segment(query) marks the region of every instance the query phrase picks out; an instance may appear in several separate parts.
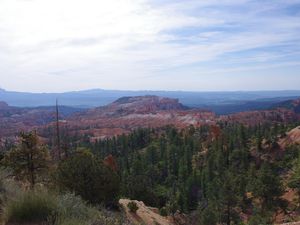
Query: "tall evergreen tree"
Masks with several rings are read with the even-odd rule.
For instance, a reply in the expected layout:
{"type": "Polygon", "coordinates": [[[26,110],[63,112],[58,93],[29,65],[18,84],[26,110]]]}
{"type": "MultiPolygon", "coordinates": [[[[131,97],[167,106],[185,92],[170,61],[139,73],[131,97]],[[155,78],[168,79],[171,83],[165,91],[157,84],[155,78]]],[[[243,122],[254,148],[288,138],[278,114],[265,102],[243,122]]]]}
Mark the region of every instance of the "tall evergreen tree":
{"type": "Polygon", "coordinates": [[[47,170],[49,163],[50,158],[49,153],[46,147],[40,144],[37,136],[36,132],[31,132],[27,133],[20,133],[20,141],[18,145],[7,153],[4,158],[4,165],[5,165],[11,168],[14,174],[18,178],[27,180],[30,184],[31,188],[33,188],[37,181],[38,176],[47,170]]]}

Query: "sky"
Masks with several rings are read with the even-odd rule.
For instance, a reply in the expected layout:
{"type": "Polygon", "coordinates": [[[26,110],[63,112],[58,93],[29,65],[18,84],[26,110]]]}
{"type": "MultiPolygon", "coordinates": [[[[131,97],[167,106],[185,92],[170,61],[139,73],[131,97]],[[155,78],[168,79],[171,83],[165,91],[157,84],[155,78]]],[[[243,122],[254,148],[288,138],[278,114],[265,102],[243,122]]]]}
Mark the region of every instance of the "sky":
{"type": "Polygon", "coordinates": [[[277,90],[300,89],[300,0],[0,0],[0,87],[8,90],[38,92],[60,92],[98,88],[126,90],[174,90],[207,91],[266,90],[277,90]]]}

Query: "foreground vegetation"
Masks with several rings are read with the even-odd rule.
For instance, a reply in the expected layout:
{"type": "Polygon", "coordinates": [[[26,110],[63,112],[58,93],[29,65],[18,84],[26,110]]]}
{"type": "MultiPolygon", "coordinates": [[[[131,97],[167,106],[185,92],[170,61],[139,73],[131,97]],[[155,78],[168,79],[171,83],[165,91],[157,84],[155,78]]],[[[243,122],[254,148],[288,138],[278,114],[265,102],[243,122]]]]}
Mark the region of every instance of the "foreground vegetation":
{"type": "Polygon", "coordinates": [[[1,205],[2,209],[1,214],[1,220],[6,224],[25,224],[29,223],[34,224],[57,225],[88,225],[92,224],[99,225],[105,224],[110,225],[119,225],[127,223],[120,213],[110,213],[102,207],[97,207],[91,205],[80,197],[70,193],[63,193],[51,192],[43,187],[37,187],[33,190],[23,190],[24,187],[11,179],[4,179],[1,185],[1,205]]]}
{"type": "Polygon", "coordinates": [[[106,209],[107,204],[116,205],[116,200],[118,192],[118,175],[87,150],[83,149],[78,150],[69,157],[59,161],[51,159],[49,152],[46,147],[40,144],[36,133],[22,133],[20,136],[20,143],[7,151],[2,160],[0,191],[1,221],[5,224],[25,224],[30,223],[34,224],[57,225],[98,225],[103,224],[114,225],[127,223],[120,212],[116,210],[111,212],[106,209]]]}
{"type": "MultiPolygon", "coordinates": [[[[203,126],[199,128],[190,127],[180,131],[172,127],[157,129],[138,129],[127,135],[122,135],[115,138],[90,142],[88,138],[81,137],[80,142],[67,138],[69,146],[58,158],[55,145],[44,146],[40,143],[36,133],[25,133],[21,134],[19,143],[5,150],[1,158],[2,172],[1,187],[1,219],[6,224],[19,224],[31,222],[43,222],[50,225],[103,224],[126,224],[119,211],[117,200],[121,197],[143,201],[148,205],[157,207],[163,216],[185,213],[190,215],[187,224],[272,224],[276,219],[278,214],[287,215],[294,213],[294,217],[284,217],[293,220],[300,214],[298,200],[293,204],[282,197],[287,189],[296,191],[295,197],[299,198],[300,194],[299,176],[300,172],[299,145],[289,145],[282,151],[277,141],[284,136],[286,131],[298,124],[265,124],[253,127],[246,127],[240,124],[223,123],[216,126],[203,126]]],[[[130,204],[130,211],[135,212],[137,208],[130,204]]]]}

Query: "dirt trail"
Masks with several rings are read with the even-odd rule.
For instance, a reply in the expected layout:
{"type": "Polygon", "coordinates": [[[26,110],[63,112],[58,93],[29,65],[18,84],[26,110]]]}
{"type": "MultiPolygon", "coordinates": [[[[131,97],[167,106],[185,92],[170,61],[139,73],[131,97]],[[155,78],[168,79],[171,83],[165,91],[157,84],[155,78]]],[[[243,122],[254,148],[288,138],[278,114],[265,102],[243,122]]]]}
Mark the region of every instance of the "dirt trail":
{"type": "Polygon", "coordinates": [[[120,204],[123,208],[129,220],[134,224],[138,225],[142,224],[149,225],[175,225],[170,221],[169,221],[167,217],[164,217],[158,214],[157,209],[151,208],[146,206],[143,202],[134,200],[124,199],[120,199],[119,202],[120,204]],[[127,204],[132,201],[137,204],[138,208],[137,212],[135,213],[131,213],[128,208],[127,204]]]}

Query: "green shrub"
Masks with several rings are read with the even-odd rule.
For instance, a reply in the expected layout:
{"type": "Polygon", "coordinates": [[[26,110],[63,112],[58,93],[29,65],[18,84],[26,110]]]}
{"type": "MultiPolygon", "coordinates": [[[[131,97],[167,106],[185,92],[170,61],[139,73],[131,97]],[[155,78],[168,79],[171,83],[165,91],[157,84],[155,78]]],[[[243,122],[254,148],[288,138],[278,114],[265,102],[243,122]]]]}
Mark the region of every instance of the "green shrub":
{"type": "Polygon", "coordinates": [[[78,196],[73,195],[75,194],[68,193],[63,195],[59,195],[57,198],[57,209],[60,220],[64,220],[66,221],[72,219],[72,220],[77,219],[81,221],[86,221],[95,219],[99,214],[99,211],[95,208],[90,206],[78,196]]]}
{"type": "Polygon", "coordinates": [[[91,203],[95,203],[97,204],[101,203],[108,204],[114,201],[117,196],[119,189],[119,178],[117,174],[103,164],[103,161],[94,156],[93,154],[86,150],[77,153],[66,160],[60,163],[56,172],[56,176],[55,176],[57,184],[59,185],[61,189],[70,191],[75,193],[91,203]]]}
{"type": "Polygon", "coordinates": [[[48,217],[54,213],[56,209],[55,197],[47,192],[43,191],[41,192],[29,191],[23,193],[15,199],[8,202],[4,209],[4,217],[6,222],[16,223],[33,222],[38,222],[47,221],[48,217]]]}
{"type": "Polygon", "coordinates": [[[217,213],[215,209],[212,205],[208,205],[208,207],[204,209],[199,212],[199,224],[208,225],[214,224],[218,224],[218,217],[217,213]]]}
{"type": "Polygon", "coordinates": [[[136,212],[138,209],[138,207],[136,203],[132,201],[128,203],[127,206],[129,208],[130,212],[135,213],[136,213],[136,212]]]}
{"type": "Polygon", "coordinates": [[[249,225],[258,225],[256,224],[263,225],[268,225],[273,223],[270,220],[270,215],[267,216],[259,214],[254,214],[256,215],[251,216],[248,222],[249,225]]]}
{"type": "Polygon", "coordinates": [[[129,224],[123,214],[96,208],[90,205],[79,196],[71,193],[60,194],[49,192],[41,188],[29,191],[26,191],[16,182],[11,179],[7,179],[7,174],[0,170],[0,182],[0,199],[1,213],[0,224],[4,224],[8,223],[13,224],[28,224],[35,223],[49,225],[109,225],[122,225],[129,224]]]}
{"type": "Polygon", "coordinates": [[[160,211],[160,215],[165,217],[166,215],[167,217],[168,213],[166,207],[162,207],[161,209],[160,207],[159,213],[160,211]]]}
{"type": "Polygon", "coordinates": [[[18,185],[17,187],[16,182],[11,182],[11,180],[8,180],[7,177],[9,177],[11,175],[7,169],[4,169],[0,167],[0,205],[1,207],[6,200],[11,194],[11,193],[18,192],[19,190],[18,185]]]}

